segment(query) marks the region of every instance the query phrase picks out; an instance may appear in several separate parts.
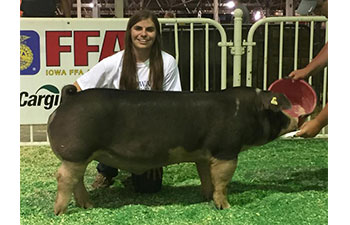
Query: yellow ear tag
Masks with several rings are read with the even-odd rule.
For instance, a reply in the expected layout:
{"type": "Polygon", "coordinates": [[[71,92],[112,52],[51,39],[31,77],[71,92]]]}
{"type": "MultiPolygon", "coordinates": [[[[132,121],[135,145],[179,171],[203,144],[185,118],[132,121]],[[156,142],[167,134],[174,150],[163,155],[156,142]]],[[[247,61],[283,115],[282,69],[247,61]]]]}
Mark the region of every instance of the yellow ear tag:
{"type": "Polygon", "coordinates": [[[278,105],[277,99],[278,98],[274,97],[272,98],[270,103],[274,105],[278,105]]]}

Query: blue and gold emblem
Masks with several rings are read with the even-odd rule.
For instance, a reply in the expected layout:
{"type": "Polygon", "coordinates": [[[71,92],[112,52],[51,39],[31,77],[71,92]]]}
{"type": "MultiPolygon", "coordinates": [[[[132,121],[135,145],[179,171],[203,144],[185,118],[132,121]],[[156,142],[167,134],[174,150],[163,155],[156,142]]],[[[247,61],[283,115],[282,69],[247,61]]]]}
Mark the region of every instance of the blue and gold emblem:
{"type": "Polygon", "coordinates": [[[23,75],[34,75],[38,73],[40,69],[40,44],[39,35],[34,31],[21,31],[20,34],[20,74],[23,75]]]}

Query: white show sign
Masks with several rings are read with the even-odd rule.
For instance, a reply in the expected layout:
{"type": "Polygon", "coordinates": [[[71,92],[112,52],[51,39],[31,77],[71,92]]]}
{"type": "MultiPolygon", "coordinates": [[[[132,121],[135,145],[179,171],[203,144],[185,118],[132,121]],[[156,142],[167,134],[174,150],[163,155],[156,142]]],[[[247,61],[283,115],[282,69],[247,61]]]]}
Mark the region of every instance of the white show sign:
{"type": "Polygon", "coordinates": [[[21,91],[20,96],[20,124],[46,124],[48,117],[55,109],[58,105],[60,100],[60,91],[64,85],[71,84],[80,76],[86,72],[100,60],[117,52],[124,48],[124,37],[128,19],[83,19],[61,18],[21,18],[20,46],[21,52],[20,87],[21,91]]]}

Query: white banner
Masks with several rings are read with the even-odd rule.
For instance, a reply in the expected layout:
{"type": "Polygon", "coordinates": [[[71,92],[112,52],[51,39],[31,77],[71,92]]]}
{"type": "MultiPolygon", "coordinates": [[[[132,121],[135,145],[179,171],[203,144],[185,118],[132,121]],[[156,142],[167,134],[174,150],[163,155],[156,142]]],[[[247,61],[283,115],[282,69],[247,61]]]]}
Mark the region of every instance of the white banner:
{"type": "Polygon", "coordinates": [[[48,117],[59,104],[61,88],[67,84],[72,84],[78,77],[82,75],[98,62],[104,58],[113,54],[124,48],[124,37],[128,19],[83,19],[61,18],[21,18],[20,30],[20,90],[20,124],[46,124],[48,117]]]}

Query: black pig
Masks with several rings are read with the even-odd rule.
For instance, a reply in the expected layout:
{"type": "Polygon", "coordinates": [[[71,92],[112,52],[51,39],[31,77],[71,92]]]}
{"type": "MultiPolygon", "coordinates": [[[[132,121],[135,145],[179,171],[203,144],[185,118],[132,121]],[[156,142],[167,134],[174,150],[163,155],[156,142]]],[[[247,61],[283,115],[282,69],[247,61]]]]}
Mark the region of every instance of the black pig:
{"type": "Polygon", "coordinates": [[[258,89],[241,87],[227,89],[222,91],[193,93],[186,92],[127,91],[111,89],[89,89],[78,93],[74,85],[67,85],[62,90],[62,101],[60,105],[50,116],[48,122],[48,133],[51,146],[53,151],[62,162],[57,174],[58,190],[54,210],[57,215],[65,212],[70,199],[73,192],[78,206],[86,208],[93,207],[89,201],[88,194],[83,182],[83,178],[87,165],[93,160],[97,160],[107,165],[129,171],[136,174],[140,174],[150,169],[183,162],[195,162],[200,177],[202,192],[206,198],[213,199],[217,208],[222,209],[230,207],[226,195],[227,185],[231,180],[237,165],[237,156],[242,150],[255,145],[261,145],[273,140],[283,134],[295,130],[297,126],[297,118],[291,118],[282,111],[291,107],[290,101],[282,94],[269,92],[258,89]]]}

